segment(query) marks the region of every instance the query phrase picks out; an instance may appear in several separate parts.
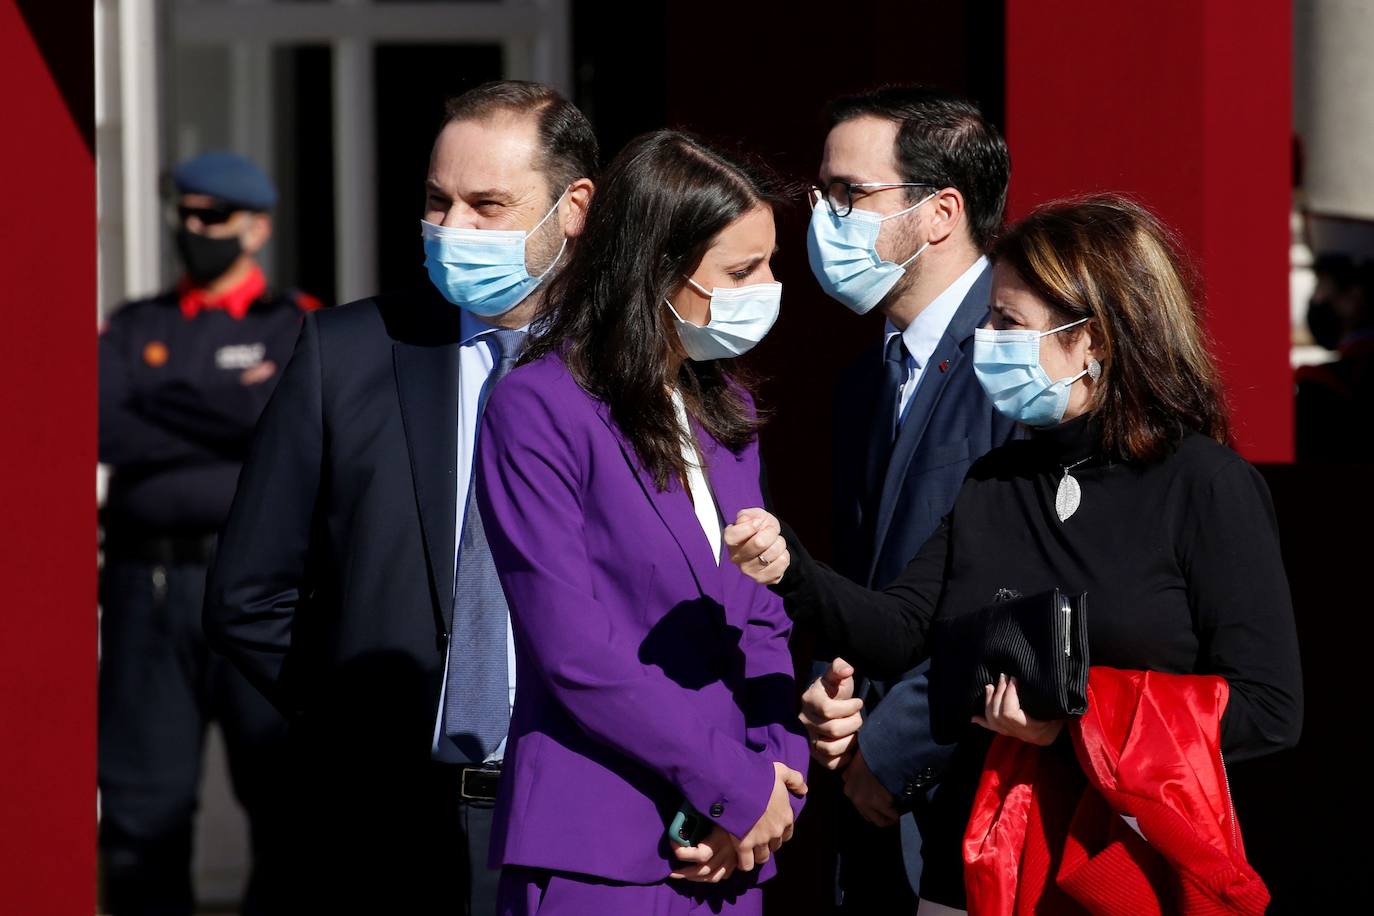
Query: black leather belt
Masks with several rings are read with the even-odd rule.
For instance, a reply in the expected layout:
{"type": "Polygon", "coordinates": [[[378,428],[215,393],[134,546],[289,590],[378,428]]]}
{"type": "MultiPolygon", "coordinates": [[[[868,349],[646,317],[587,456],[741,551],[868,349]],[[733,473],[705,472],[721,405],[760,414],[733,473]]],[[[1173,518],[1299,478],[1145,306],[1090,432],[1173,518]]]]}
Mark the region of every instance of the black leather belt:
{"type": "Polygon", "coordinates": [[[476,767],[460,766],[459,780],[460,796],[463,800],[492,801],[496,799],[502,769],[495,767],[476,767]]]}

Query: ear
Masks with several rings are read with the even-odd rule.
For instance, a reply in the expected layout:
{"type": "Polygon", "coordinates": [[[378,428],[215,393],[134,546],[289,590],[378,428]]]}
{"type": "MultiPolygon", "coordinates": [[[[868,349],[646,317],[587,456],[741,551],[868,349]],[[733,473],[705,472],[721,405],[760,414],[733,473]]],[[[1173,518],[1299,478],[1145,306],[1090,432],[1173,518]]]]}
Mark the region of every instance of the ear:
{"type": "Polygon", "coordinates": [[[1095,317],[1088,320],[1083,326],[1086,332],[1087,346],[1086,356],[1097,360],[1101,362],[1105,361],[1107,352],[1106,340],[1100,320],[1095,317]]]}
{"type": "Polygon", "coordinates": [[[593,182],[586,178],[580,178],[571,185],[565,197],[562,220],[565,237],[572,239],[580,235],[585,224],[585,217],[595,190],[593,182]]]}
{"type": "Polygon", "coordinates": [[[265,246],[272,234],[272,220],[269,214],[261,213],[255,213],[250,215],[250,222],[241,238],[242,247],[247,254],[255,254],[265,246]]]}
{"type": "Polygon", "coordinates": [[[930,200],[927,205],[929,213],[927,224],[930,228],[929,243],[939,244],[951,236],[958,228],[964,224],[965,214],[964,202],[961,192],[951,186],[938,190],[935,197],[930,200]]]}

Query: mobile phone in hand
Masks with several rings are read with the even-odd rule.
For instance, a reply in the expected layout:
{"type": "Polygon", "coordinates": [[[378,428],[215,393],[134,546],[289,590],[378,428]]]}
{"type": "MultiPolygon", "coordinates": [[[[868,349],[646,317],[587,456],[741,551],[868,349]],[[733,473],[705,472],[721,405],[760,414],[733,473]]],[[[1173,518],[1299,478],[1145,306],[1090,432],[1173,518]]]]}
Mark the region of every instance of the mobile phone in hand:
{"type": "Polygon", "coordinates": [[[711,830],[711,823],[688,803],[684,801],[675,814],[667,830],[668,839],[676,845],[683,847],[693,847],[704,840],[711,830]]]}

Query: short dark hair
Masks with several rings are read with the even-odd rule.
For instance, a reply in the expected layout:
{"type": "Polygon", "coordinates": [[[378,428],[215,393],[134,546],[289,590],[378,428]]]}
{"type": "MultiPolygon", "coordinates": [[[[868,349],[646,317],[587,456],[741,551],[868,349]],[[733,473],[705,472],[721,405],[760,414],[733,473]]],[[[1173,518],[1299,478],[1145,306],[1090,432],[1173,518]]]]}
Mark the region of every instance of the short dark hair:
{"type": "Polygon", "coordinates": [[[777,206],[787,192],[782,183],[756,158],[728,154],[683,131],[660,130],[632,139],[609,166],[587,212],[583,231],[566,267],[550,283],[544,315],[536,324],[521,359],[525,363],[558,352],[581,387],[609,405],[612,416],[661,490],[675,477],[685,478],[684,431],[678,420],[668,391],[677,388],[689,412],[715,440],[737,452],[755,438],[760,419],[746,401],[747,384],[728,360],[682,361],[674,373],[670,368],[677,331],[664,300],[677,291],[721,230],[755,208],[777,206]]]}
{"type": "Polygon", "coordinates": [[[973,103],[940,90],[926,87],[893,85],[837,99],[828,106],[830,127],[865,115],[894,120],[900,125],[894,152],[904,180],[936,187],[953,187],[963,194],[971,237],[977,247],[986,252],[1002,225],[1010,170],[1010,156],[1003,137],[973,103]]]}
{"type": "Polygon", "coordinates": [[[536,118],[542,153],[537,166],[547,177],[551,196],[556,198],[568,185],[581,178],[596,178],[600,151],[595,134],[585,115],[553,88],[541,83],[521,80],[502,80],[485,83],[446,101],[443,126],[456,121],[481,121],[500,113],[526,114],[536,118]]]}

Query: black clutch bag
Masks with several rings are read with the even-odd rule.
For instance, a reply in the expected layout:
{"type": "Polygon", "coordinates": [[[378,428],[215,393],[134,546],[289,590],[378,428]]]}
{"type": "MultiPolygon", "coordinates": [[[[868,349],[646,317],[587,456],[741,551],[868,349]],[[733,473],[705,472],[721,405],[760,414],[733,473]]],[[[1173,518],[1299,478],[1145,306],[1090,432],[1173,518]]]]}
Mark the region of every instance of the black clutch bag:
{"type": "Polygon", "coordinates": [[[984,709],[984,687],[1003,673],[1017,678],[1020,704],[1028,716],[1045,721],[1082,715],[1087,709],[1086,695],[1088,672],[1086,594],[1071,596],[1055,591],[998,601],[974,612],[935,619],[929,677],[933,740],[941,744],[955,743],[965,732],[973,715],[981,715],[984,709]]]}

